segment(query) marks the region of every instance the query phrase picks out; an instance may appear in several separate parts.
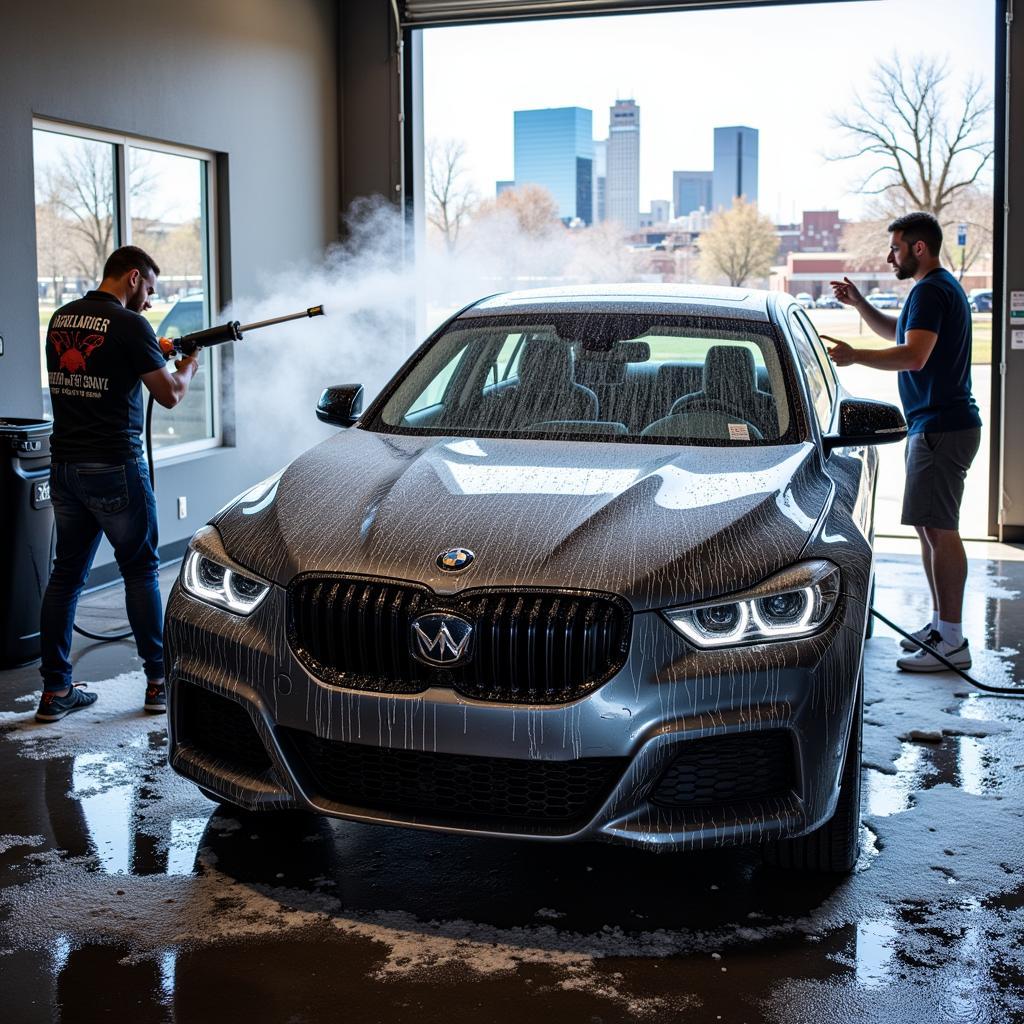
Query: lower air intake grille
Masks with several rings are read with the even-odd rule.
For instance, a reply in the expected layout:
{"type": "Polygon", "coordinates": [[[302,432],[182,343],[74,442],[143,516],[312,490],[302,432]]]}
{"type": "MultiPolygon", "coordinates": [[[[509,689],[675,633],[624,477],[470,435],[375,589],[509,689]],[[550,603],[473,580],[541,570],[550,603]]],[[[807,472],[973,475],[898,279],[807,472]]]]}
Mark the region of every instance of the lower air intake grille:
{"type": "Polygon", "coordinates": [[[451,820],[517,819],[526,822],[585,822],[593,815],[625,769],[625,760],[601,758],[566,761],[533,761],[388,749],[326,740],[295,730],[285,730],[311,776],[316,792],[335,802],[367,810],[380,810],[403,815],[424,815],[451,820]]]}
{"type": "Polygon", "coordinates": [[[625,602],[609,596],[575,592],[506,591],[500,592],[470,591],[451,599],[438,597],[425,587],[358,578],[318,575],[299,576],[289,587],[288,638],[297,657],[313,675],[338,685],[377,692],[412,693],[442,685],[474,699],[511,703],[556,704],[578,699],[610,678],[626,661],[631,611],[625,602]],[[466,660],[441,669],[414,658],[412,624],[422,615],[451,613],[472,624],[472,636],[466,660]]]}
{"type": "Polygon", "coordinates": [[[183,682],[176,684],[182,688],[182,709],[179,741],[184,745],[192,747],[205,755],[228,763],[235,769],[251,775],[258,775],[271,767],[271,761],[246,709],[240,703],[200,687],[183,682]]]}
{"type": "Polygon", "coordinates": [[[782,795],[796,786],[791,734],[783,729],[692,740],[680,744],[679,751],[662,776],[651,797],[655,803],[673,807],[704,807],[782,795]]]}

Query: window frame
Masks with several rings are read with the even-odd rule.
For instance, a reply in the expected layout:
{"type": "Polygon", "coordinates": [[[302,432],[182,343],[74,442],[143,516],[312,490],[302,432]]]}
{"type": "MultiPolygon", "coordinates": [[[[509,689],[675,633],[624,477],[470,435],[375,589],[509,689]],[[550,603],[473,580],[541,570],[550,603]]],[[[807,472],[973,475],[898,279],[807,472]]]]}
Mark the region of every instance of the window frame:
{"type": "MultiPolygon", "coordinates": [[[[109,144],[114,147],[114,173],[115,227],[118,247],[132,244],[131,219],[128,191],[128,149],[133,148],[200,160],[205,170],[201,186],[201,195],[204,206],[204,230],[202,235],[205,251],[206,275],[206,316],[212,325],[215,310],[220,310],[219,251],[219,215],[217,199],[217,153],[198,147],[181,145],[45,117],[32,117],[32,131],[41,131],[109,144]]],[[[213,435],[197,440],[160,446],[152,452],[154,463],[158,465],[181,457],[222,447],[224,436],[222,406],[222,362],[220,348],[208,349],[212,411],[213,435]]]]}

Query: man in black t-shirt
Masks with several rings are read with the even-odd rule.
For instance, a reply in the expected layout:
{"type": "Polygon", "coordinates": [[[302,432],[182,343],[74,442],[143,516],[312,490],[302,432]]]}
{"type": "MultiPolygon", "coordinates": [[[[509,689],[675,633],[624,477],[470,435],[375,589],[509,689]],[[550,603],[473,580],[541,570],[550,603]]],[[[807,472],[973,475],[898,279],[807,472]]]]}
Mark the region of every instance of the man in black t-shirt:
{"type": "Polygon", "coordinates": [[[185,395],[198,366],[194,357],[181,358],[170,373],[153,329],[141,313],[150,307],[160,269],[150,256],[137,246],[125,246],[112,253],[105,264],[100,288],[57,310],[50,319],[46,343],[47,370],[53,413],[51,492],[56,528],[56,556],[41,608],[41,633],[43,692],[35,719],[49,723],[92,704],[97,697],[73,683],[69,657],[76,604],[103,534],[110,541],[125,584],[126,609],[147,679],[144,709],[155,712],[165,711],[161,600],[158,583],[157,509],[142,450],[143,404],[141,381],[161,406],[172,409],[185,395]]]}

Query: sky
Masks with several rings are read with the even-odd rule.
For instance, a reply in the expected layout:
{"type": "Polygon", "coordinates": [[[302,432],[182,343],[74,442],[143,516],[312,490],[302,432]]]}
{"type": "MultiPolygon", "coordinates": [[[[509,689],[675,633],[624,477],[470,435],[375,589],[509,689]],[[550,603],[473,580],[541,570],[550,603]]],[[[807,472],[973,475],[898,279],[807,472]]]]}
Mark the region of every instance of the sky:
{"type": "Polygon", "coordinates": [[[952,101],[965,75],[980,75],[991,95],[994,66],[994,7],[991,0],[865,0],[783,7],[588,18],[424,30],[424,137],[461,139],[466,144],[469,174],[481,197],[493,196],[495,180],[513,178],[513,110],[580,105],[594,111],[594,138],[607,138],[608,109],[617,97],[636,99],[641,111],[641,210],[649,209],[651,199],[671,199],[672,170],[712,169],[714,126],[742,124],[760,129],[759,205],[780,223],[798,219],[802,209],[839,208],[843,217],[859,217],[864,200],[856,193],[861,174],[852,163],[829,161],[826,156],[842,149],[844,137],[828,124],[831,112],[847,109],[855,89],[864,86],[877,60],[923,53],[950,59],[952,101]]]}

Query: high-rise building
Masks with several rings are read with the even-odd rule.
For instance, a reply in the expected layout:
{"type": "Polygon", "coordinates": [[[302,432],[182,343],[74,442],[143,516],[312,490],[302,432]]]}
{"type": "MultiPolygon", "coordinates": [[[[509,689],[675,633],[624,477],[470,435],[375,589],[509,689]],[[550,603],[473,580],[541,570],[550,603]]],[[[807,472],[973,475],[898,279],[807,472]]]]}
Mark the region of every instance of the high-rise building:
{"type": "Polygon", "coordinates": [[[639,227],[639,156],[640,114],[639,107],[633,99],[618,100],[610,109],[609,136],[607,154],[606,199],[606,216],[608,220],[618,222],[627,230],[636,231],[639,227]]]}
{"type": "Polygon", "coordinates": [[[594,140],[594,186],[593,193],[594,209],[592,223],[602,223],[606,218],[606,186],[607,164],[607,140],[594,140]]]}
{"type": "Polygon", "coordinates": [[[712,194],[712,210],[729,209],[736,198],[742,196],[747,202],[756,203],[758,198],[758,130],[743,125],[714,128],[714,164],[712,194]]]}
{"type": "Polygon", "coordinates": [[[673,199],[675,215],[678,219],[702,208],[709,211],[712,209],[712,171],[673,171],[673,199]]]}
{"type": "Polygon", "coordinates": [[[514,111],[514,158],[516,187],[534,183],[551,191],[558,208],[558,215],[566,224],[577,218],[587,224],[593,221],[593,120],[591,110],[576,107],[514,111]]]}

